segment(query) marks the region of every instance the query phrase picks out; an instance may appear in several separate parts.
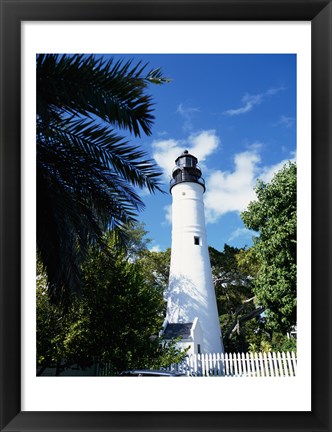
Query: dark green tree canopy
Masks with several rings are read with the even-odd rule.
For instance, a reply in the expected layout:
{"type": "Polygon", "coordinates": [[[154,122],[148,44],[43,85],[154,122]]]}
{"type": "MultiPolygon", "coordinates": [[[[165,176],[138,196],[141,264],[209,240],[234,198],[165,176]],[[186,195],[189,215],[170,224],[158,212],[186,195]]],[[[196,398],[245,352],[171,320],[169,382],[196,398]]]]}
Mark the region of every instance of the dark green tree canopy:
{"type": "Polygon", "coordinates": [[[143,203],[135,189],[147,187],[150,192],[160,190],[159,180],[160,170],[137,145],[128,144],[118,132],[119,128],[139,138],[142,133],[150,135],[153,121],[151,97],[146,93],[149,83],[161,84],[167,81],[159,70],[146,71],[146,65],[109,61],[94,56],[76,55],[49,55],[39,54],[37,60],[37,248],[47,273],[53,300],[63,304],[70,300],[72,293],[80,291],[80,265],[90,244],[101,243],[103,233],[108,230],[122,227],[135,219],[135,215],[143,208],[143,203]]]}
{"type": "Polygon", "coordinates": [[[297,218],[296,213],[297,208],[296,163],[288,163],[274,177],[268,185],[259,181],[256,188],[257,200],[250,203],[247,210],[242,213],[242,218],[247,228],[259,231],[259,235],[253,247],[255,255],[259,263],[259,268],[255,280],[253,289],[258,301],[266,310],[267,323],[270,328],[286,332],[296,325],[296,297],[297,293],[296,274],[296,248],[297,244],[296,239],[297,218]]]}
{"type": "MultiPolygon", "coordinates": [[[[82,287],[84,296],[75,298],[66,314],[56,305],[51,304],[47,295],[48,285],[46,276],[40,264],[38,265],[37,288],[37,364],[40,375],[45,368],[53,367],[60,371],[68,369],[74,365],[84,368],[94,363],[101,365],[111,365],[111,373],[115,374],[127,369],[138,368],[158,368],[167,366],[182,359],[185,353],[175,347],[175,343],[167,343],[158,336],[164,319],[164,303],[161,287],[153,281],[146,280],[146,270],[139,260],[134,261],[116,246],[114,232],[105,236],[105,241],[109,246],[110,253],[106,254],[97,247],[90,247],[83,268],[82,287]]],[[[138,228],[137,236],[138,244],[142,243],[140,236],[142,230],[138,228]]]]}
{"type": "Polygon", "coordinates": [[[211,247],[209,249],[213,279],[216,292],[217,303],[224,344],[226,351],[246,351],[248,347],[248,334],[253,333],[259,326],[259,317],[262,311],[261,307],[257,306],[255,302],[255,297],[252,288],[252,281],[253,275],[248,268],[240,265],[238,259],[240,255],[246,252],[244,249],[239,249],[225,244],[222,253],[211,247]],[[254,323],[250,322],[254,319],[254,323]]]}

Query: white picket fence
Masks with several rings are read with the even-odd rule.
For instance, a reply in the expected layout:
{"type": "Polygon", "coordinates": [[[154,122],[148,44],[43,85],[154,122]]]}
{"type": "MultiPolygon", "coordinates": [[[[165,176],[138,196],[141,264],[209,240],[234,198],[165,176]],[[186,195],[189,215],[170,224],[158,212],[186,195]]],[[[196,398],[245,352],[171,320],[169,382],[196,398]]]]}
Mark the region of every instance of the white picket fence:
{"type": "Polygon", "coordinates": [[[183,373],[189,376],[212,376],[235,377],[294,377],[296,373],[297,360],[295,352],[273,352],[263,353],[227,353],[205,354],[196,354],[187,356],[180,364],[174,364],[166,369],[183,373]]]}

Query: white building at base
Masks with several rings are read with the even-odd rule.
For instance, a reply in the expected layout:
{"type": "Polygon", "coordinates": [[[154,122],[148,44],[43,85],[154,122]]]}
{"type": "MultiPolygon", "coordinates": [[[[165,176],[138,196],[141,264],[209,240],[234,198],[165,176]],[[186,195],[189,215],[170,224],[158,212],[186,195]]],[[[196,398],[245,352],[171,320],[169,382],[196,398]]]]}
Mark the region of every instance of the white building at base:
{"type": "Polygon", "coordinates": [[[203,195],[205,191],[205,184],[198,166],[196,157],[186,151],[175,160],[176,165],[173,171],[170,186],[172,197],[172,242],[169,286],[166,294],[167,306],[167,313],[162,333],[166,340],[180,338],[179,347],[190,347],[189,354],[200,353],[219,353],[224,351],[216,300],[212,277],[206,234],[203,195]]]}

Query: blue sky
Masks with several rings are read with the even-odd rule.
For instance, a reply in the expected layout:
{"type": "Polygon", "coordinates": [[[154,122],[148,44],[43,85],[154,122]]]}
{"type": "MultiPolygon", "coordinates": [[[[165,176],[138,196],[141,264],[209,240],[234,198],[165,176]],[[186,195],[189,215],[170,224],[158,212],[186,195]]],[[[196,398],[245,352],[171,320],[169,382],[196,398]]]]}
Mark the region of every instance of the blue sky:
{"type": "MultiPolygon", "coordinates": [[[[171,79],[171,83],[160,86],[153,85],[148,89],[155,103],[155,122],[150,136],[137,141],[159,165],[163,171],[164,190],[168,191],[168,185],[175,158],[186,148],[197,157],[206,182],[205,207],[208,243],[218,250],[223,250],[225,243],[240,248],[252,243],[253,233],[245,229],[239,214],[244,210],[250,201],[255,199],[254,188],[257,178],[267,182],[289,160],[295,161],[296,155],[296,55],[272,54],[225,55],[221,54],[148,54],[119,56],[125,59],[143,60],[152,69],[160,67],[165,75],[171,79]]],[[[171,246],[171,197],[170,193],[150,195],[143,192],[142,197],[146,206],[139,218],[146,226],[153,250],[164,250],[171,246]]]]}

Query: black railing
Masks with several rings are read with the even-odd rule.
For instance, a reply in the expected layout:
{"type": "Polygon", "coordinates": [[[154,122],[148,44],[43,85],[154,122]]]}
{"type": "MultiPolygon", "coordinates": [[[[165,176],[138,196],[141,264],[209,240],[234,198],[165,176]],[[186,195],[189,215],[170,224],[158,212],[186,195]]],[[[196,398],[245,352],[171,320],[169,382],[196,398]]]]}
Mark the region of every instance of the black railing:
{"type": "Polygon", "coordinates": [[[205,182],[203,178],[199,177],[196,176],[183,171],[179,171],[181,172],[174,177],[176,178],[171,179],[170,184],[170,189],[176,184],[184,182],[194,182],[199,184],[203,186],[205,192],[205,182]]]}

